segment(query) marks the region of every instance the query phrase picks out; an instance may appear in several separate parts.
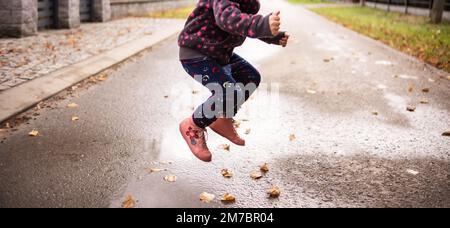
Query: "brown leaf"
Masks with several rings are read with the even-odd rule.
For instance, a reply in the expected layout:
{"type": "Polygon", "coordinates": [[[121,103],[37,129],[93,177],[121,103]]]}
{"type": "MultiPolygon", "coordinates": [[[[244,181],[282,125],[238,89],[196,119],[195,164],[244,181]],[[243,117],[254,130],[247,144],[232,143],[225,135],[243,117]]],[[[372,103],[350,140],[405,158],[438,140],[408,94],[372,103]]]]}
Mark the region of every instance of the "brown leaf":
{"type": "Polygon", "coordinates": [[[225,203],[232,203],[236,201],[236,200],[235,196],[231,195],[233,194],[225,193],[222,198],[221,201],[225,203]]]}
{"type": "Polygon", "coordinates": [[[199,197],[201,199],[199,200],[205,203],[209,203],[211,202],[215,199],[215,195],[205,192],[201,193],[199,197]]]}
{"type": "Polygon", "coordinates": [[[450,136],[450,131],[446,131],[442,133],[442,136],[450,136]]]}
{"type": "Polygon", "coordinates": [[[194,95],[199,93],[199,91],[195,90],[194,91],[193,89],[192,94],[194,94],[194,95]]]}
{"type": "Polygon", "coordinates": [[[251,133],[251,129],[246,129],[245,134],[247,135],[251,133]]]}
{"type": "Polygon", "coordinates": [[[167,95],[165,95],[164,98],[166,98],[166,99],[170,97],[167,95]]]}
{"type": "Polygon", "coordinates": [[[230,150],[230,145],[226,144],[221,144],[223,145],[219,145],[219,149],[222,149],[229,152],[230,150]]]}
{"type": "Polygon", "coordinates": [[[281,192],[281,190],[276,186],[272,186],[267,192],[271,198],[278,198],[280,196],[281,192]]]}
{"type": "Polygon", "coordinates": [[[408,105],[406,109],[408,110],[406,111],[413,112],[416,110],[416,107],[412,105],[409,105],[409,107],[408,105]]]}
{"type": "Polygon", "coordinates": [[[295,134],[291,134],[289,137],[289,140],[292,141],[296,140],[296,135],[295,134]]]}
{"type": "Polygon", "coordinates": [[[430,89],[428,88],[424,88],[423,87],[422,92],[426,93],[430,92],[430,89]]]}
{"type": "Polygon", "coordinates": [[[251,178],[255,180],[262,178],[262,173],[259,171],[252,171],[250,175],[251,178]]]}
{"type": "Polygon", "coordinates": [[[414,91],[414,87],[411,83],[409,86],[408,84],[408,92],[410,92],[410,93],[414,91]]]}
{"type": "Polygon", "coordinates": [[[222,169],[221,173],[223,177],[228,178],[229,178],[233,177],[233,173],[227,169],[222,169]]]}
{"type": "Polygon", "coordinates": [[[269,167],[267,163],[263,164],[260,168],[260,169],[263,173],[267,173],[269,171],[269,167]]]}
{"type": "Polygon", "coordinates": [[[169,176],[165,176],[164,179],[165,181],[170,182],[176,182],[177,178],[175,175],[167,175],[169,176]]]}
{"type": "Polygon", "coordinates": [[[73,116],[72,119],[72,121],[78,121],[79,119],[79,117],[75,116],[73,116]]]}
{"type": "Polygon", "coordinates": [[[429,102],[429,100],[425,98],[422,98],[420,101],[421,104],[428,104],[429,102]]]}
{"type": "Polygon", "coordinates": [[[128,195],[123,202],[122,205],[123,208],[131,208],[135,207],[136,201],[131,195],[128,195]]]}
{"type": "Polygon", "coordinates": [[[75,103],[71,103],[66,106],[69,108],[75,108],[79,107],[79,105],[75,103]]]}
{"type": "Polygon", "coordinates": [[[327,58],[323,59],[323,61],[328,63],[329,62],[334,59],[332,58],[327,58]]]}
{"type": "Polygon", "coordinates": [[[153,168],[149,168],[145,170],[147,170],[147,172],[151,173],[155,173],[165,171],[167,171],[167,169],[153,168]]]}
{"type": "Polygon", "coordinates": [[[32,137],[37,137],[39,134],[40,133],[36,130],[33,130],[27,134],[32,137]]]}

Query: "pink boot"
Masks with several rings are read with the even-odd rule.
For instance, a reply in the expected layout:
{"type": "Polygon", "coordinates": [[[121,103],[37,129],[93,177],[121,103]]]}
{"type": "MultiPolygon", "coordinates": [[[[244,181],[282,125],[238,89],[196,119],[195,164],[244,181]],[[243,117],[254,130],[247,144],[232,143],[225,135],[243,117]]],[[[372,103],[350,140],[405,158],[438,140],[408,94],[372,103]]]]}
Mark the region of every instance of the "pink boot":
{"type": "Polygon", "coordinates": [[[205,138],[205,134],[206,130],[198,127],[194,123],[191,117],[186,119],[180,123],[180,131],[182,135],[189,147],[192,153],[199,159],[205,162],[211,162],[212,159],[212,155],[207,146],[205,138]]]}
{"type": "Polygon", "coordinates": [[[245,140],[242,139],[238,134],[233,124],[233,119],[229,118],[218,118],[216,121],[209,126],[213,131],[229,140],[235,144],[241,146],[245,146],[245,140]]]}

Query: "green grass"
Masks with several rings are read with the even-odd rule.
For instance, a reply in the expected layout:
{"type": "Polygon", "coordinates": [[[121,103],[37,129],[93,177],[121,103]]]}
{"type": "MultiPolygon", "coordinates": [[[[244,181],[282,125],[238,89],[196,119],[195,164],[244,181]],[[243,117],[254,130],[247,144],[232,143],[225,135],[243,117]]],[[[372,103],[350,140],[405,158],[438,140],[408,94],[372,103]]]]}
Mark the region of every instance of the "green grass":
{"type": "Polygon", "coordinates": [[[329,3],[333,3],[328,0],[287,0],[290,2],[296,4],[314,4],[329,3]]]}
{"type": "Polygon", "coordinates": [[[172,9],[164,11],[153,12],[148,15],[148,17],[155,18],[165,18],[182,19],[186,19],[193,10],[194,8],[194,6],[191,6],[187,7],[172,9]]]}
{"type": "Polygon", "coordinates": [[[364,7],[356,7],[333,7],[310,9],[319,14],[323,15],[329,19],[358,32],[380,41],[394,48],[414,56],[443,70],[450,72],[450,23],[447,22],[442,24],[436,25],[429,22],[428,18],[397,13],[391,13],[381,10],[364,7]]]}

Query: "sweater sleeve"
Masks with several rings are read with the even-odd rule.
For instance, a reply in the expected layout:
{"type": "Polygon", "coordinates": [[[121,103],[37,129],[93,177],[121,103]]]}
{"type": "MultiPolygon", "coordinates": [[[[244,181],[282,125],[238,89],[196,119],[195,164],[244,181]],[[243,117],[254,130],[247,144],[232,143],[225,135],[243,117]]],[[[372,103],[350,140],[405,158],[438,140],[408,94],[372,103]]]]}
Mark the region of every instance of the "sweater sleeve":
{"type": "Polygon", "coordinates": [[[270,29],[269,23],[269,19],[270,15],[264,17],[261,15],[254,15],[248,14],[241,12],[240,8],[238,3],[233,2],[229,0],[212,0],[212,4],[215,20],[218,27],[227,32],[231,34],[254,38],[271,37],[272,35],[270,29]]]}
{"type": "Polygon", "coordinates": [[[261,40],[269,44],[273,44],[280,45],[280,40],[285,37],[286,32],[280,32],[278,35],[270,37],[258,38],[261,40]]]}

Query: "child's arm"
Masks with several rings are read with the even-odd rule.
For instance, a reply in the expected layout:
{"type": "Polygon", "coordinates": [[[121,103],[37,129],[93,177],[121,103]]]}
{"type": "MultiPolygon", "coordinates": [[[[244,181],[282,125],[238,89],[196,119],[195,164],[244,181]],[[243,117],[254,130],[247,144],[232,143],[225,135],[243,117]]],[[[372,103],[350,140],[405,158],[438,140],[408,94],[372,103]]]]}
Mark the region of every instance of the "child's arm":
{"type": "Polygon", "coordinates": [[[254,15],[243,13],[239,8],[237,3],[232,2],[228,0],[212,0],[213,5],[212,5],[216,23],[221,29],[231,34],[244,36],[254,38],[272,37],[278,33],[280,22],[279,18],[277,14],[271,14],[264,17],[261,15],[254,15]]]}

